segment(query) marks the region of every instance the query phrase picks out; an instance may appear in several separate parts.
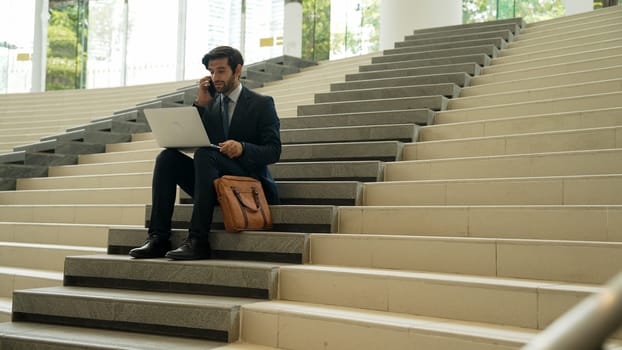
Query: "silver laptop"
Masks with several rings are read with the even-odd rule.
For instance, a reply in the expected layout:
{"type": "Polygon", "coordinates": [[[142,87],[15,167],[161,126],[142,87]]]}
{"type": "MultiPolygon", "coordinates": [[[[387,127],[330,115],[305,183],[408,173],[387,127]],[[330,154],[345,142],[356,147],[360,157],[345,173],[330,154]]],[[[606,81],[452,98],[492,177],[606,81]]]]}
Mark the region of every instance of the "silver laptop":
{"type": "Polygon", "coordinates": [[[160,147],[167,148],[176,148],[219,147],[212,144],[201,120],[199,113],[195,107],[175,107],[173,108],[166,108],[144,109],[144,113],[157,143],[160,147]]]}

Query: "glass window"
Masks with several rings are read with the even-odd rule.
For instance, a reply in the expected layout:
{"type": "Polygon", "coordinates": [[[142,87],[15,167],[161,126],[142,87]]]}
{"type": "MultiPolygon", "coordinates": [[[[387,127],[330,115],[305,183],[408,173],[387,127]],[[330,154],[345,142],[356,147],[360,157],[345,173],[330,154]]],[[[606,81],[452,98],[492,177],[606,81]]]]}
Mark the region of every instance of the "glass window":
{"type": "Polygon", "coordinates": [[[28,92],[31,90],[32,70],[32,60],[34,34],[35,4],[35,0],[2,0],[0,3],[0,93],[7,93],[28,92]]]}

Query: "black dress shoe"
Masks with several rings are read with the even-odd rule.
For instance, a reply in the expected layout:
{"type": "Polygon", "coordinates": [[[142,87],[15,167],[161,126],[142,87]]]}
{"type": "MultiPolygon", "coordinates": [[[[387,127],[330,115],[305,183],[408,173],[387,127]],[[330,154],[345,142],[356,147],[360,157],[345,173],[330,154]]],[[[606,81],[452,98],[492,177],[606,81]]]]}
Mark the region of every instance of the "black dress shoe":
{"type": "Polygon", "coordinates": [[[133,248],[135,249],[130,250],[129,255],[135,258],[155,258],[164,257],[167,251],[171,250],[171,245],[169,239],[163,239],[158,236],[150,236],[141,247],[133,248]]]}
{"type": "Polygon", "coordinates": [[[166,253],[165,257],[170,259],[179,260],[193,260],[206,259],[210,258],[211,253],[211,249],[208,240],[206,239],[187,238],[181,246],[174,250],[172,250],[166,253]]]}

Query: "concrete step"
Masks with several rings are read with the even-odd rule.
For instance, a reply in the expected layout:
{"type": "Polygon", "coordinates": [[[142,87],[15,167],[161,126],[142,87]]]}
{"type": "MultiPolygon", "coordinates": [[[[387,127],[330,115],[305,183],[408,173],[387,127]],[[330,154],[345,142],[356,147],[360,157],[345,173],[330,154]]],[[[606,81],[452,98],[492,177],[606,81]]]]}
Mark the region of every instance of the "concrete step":
{"type": "MultiPolygon", "coordinates": [[[[546,57],[552,57],[586,51],[590,51],[620,46],[622,39],[618,38],[603,38],[602,35],[594,34],[558,41],[554,43],[538,44],[521,47],[515,49],[509,48],[500,52],[499,56],[491,64],[491,65],[512,63],[546,57]]],[[[622,32],[622,29],[617,29],[617,32],[622,32]]]]}
{"type": "Polygon", "coordinates": [[[485,54],[493,59],[498,56],[499,49],[495,45],[489,44],[488,45],[484,45],[444,49],[425,51],[401,53],[379,56],[372,58],[372,64],[379,63],[397,62],[429,58],[448,57],[461,55],[480,54],[485,54]]]}
{"type": "Polygon", "coordinates": [[[53,350],[70,349],[101,350],[121,349],[148,350],[163,348],[185,350],[204,350],[221,349],[226,343],[206,340],[192,339],[185,337],[164,336],[124,331],[116,331],[82,327],[78,325],[74,327],[30,322],[13,322],[0,324],[0,347],[8,349],[48,349],[53,350]]]}
{"type": "Polygon", "coordinates": [[[313,234],[310,243],[311,260],[314,265],[324,265],[380,269],[474,275],[505,278],[514,278],[573,283],[604,284],[621,269],[622,262],[620,251],[622,243],[602,242],[479,238],[370,235],[339,234],[313,234]]]}
{"type": "Polygon", "coordinates": [[[18,243],[30,243],[54,245],[70,246],[106,247],[108,232],[108,226],[102,225],[53,224],[47,223],[7,222],[0,222],[0,241],[18,243]]]}
{"type": "MultiPolygon", "coordinates": [[[[277,184],[281,204],[290,205],[355,205],[360,204],[362,183],[354,181],[278,181],[277,184]]],[[[180,190],[180,202],[184,204],[191,204],[192,200],[191,196],[180,190]]]]}
{"type": "Polygon", "coordinates": [[[387,99],[404,97],[423,96],[432,96],[441,95],[450,98],[458,97],[460,93],[460,87],[452,83],[443,83],[439,84],[419,85],[386,88],[373,88],[361,90],[344,91],[315,94],[315,103],[322,103],[337,102],[387,99]]]}
{"type": "Polygon", "coordinates": [[[12,296],[13,290],[58,286],[62,285],[63,281],[63,276],[62,272],[47,271],[22,268],[15,268],[2,266],[0,269],[0,297],[5,298],[9,298],[12,296]]]}
{"type": "MultiPolygon", "coordinates": [[[[414,124],[377,124],[375,125],[334,127],[316,128],[290,129],[282,131],[281,136],[281,142],[284,144],[282,149],[289,148],[310,148],[321,143],[331,143],[335,145],[342,145],[351,142],[392,141],[398,141],[409,142],[409,140],[416,140],[419,127],[414,124]]],[[[313,160],[312,157],[307,160],[313,160]]]]}
{"type": "Polygon", "coordinates": [[[47,204],[144,204],[151,202],[151,187],[123,187],[119,188],[100,188],[41,190],[0,191],[0,204],[21,205],[36,204],[40,205],[47,204]]]}
{"type": "Polygon", "coordinates": [[[432,180],[476,178],[534,177],[551,176],[622,174],[622,167],[617,164],[622,156],[622,149],[606,149],[604,150],[594,150],[529,154],[442,159],[393,162],[385,163],[384,181],[432,180]]]}
{"type": "MultiPolygon", "coordinates": [[[[274,231],[291,232],[334,232],[336,229],[336,207],[328,205],[271,205],[270,209],[272,216],[274,231]]],[[[172,218],[173,227],[180,229],[188,229],[192,211],[192,205],[181,204],[176,206],[172,218]]],[[[220,207],[215,207],[212,229],[224,229],[220,207]]],[[[145,217],[146,223],[148,227],[151,210],[151,206],[148,205],[145,217]]]]}
{"type": "Polygon", "coordinates": [[[521,70],[532,69],[549,66],[553,61],[556,64],[562,64],[595,59],[614,56],[620,56],[622,53],[622,46],[618,46],[616,47],[612,47],[588,51],[581,50],[571,54],[564,54],[540,58],[530,58],[526,60],[509,63],[497,64],[484,67],[482,74],[490,74],[521,70]]]}
{"type": "MultiPolygon", "coordinates": [[[[402,144],[398,141],[374,141],[375,139],[382,140],[399,140],[405,142],[414,142],[417,138],[416,125],[395,125],[393,126],[377,126],[373,128],[360,128],[354,127],[318,129],[315,133],[308,129],[300,133],[296,133],[294,129],[289,130],[287,137],[282,137],[282,143],[292,140],[302,143],[307,142],[322,142],[320,143],[290,144],[282,145],[281,162],[298,161],[355,160],[397,160],[401,155],[402,144]],[[339,132],[343,132],[341,139],[346,142],[335,143],[329,142],[334,139],[339,139],[339,132]],[[364,142],[356,142],[360,140],[369,140],[364,142]],[[296,135],[302,135],[299,139],[296,135]]],[[[145,144],[128,143],[125,151],[104,153],[81,158],[81,164],[93,164],[103,162],[107,163],[124,161],[153,160],[161,152],[161,148],[141,149],[145,144]],[[139,150],[130,150],[137,146],[139,150]]]]}
{"type": "Polygon", "coordinates": [[[486,33],[493,31],[505,30],[509,30],[516,35],[524,24],[517,22],[514,23],[510,22],[499,23],[499,21],[494,22],[489,22],[485,25],[481,25],[465,24],[461,26],[451,27],[445,27],[429,28],[429,30],[416,30],[413,35],[409,35],[404,38],[407,40],[415,40],[419,38],[423,39],[434,38],[438,40],[442,38],[460,35],[486,33]]]}
{"type": "MultiPolygon", "coordinates": [[[[230,233],[219,230],[211,231],[209,238],[213,256],[216,259],[251,261],[264,261],[278,263],[308,263],[308,234],[299,232],[255,231],[245,231],[237,233],[230,233]]],[[[108,244],[108,254],[118,254],[126,256],[131,249],[142,245],[147,237],[147,229],[138,227],[114,227],[110,228],[108,244]]],[[[184,230],[174,229],[171,235],[171,243],[173,247],[179,246],[187,236],[188,232],[184,230]]]]}
{"type": "Polygon", "coordinates": [[[154,159],[149,160],[125,161],[119,162],[101,163],[85,164],[50,167],[48,171],[50,177],[63,176],[101,175],[136,173],[152,172],[154,164],[154,159]]]}
{"type": "Polygon", "coordinates": [[[546,61],[540,66],[531,66],[522,69],[479,75],[472,78],[471,83],[473,86],[491,83],[505,82],[538,77],[576,72],[594,69],[596,67],[602,68],[616,66],[620,65],[620,60],[622,59],[622,55],[616,55],[597,58],[581,60],[571,62],[557,63],[551,64],[550,59],[547,65],[546,61]]]}
{"type": "Polygon", "coordinates": [[[622,125],[622,107],[617,108],[599,109],[582,111],[547,114],[528,116],[456,123],[432,125],[420,128],[419,141],[447,140],[452,139],[481,137],[554,131],[573,130],[604,127],[618,126],[622,125]]]}
{"type": "MultiPolygon", "coordinates": [[[[498,59],[510,58],[511,56],[528,55],[532,53],[537,54],[541,51],[563,50],[569,47],[583,45],[591,46],[594,48],[606,47],[609,40],[616,40],[618,39],[605,38],[599,33],[584,33],[573,37],[561,38],[553,42],[535,43],[528,45],[523,45],[513,48],[514,45],[508,45],[508,47],[499,53],[498,59]]],[[[608,33],[616,33],[622,30],[622,29],[608,26],[608,33]]]]}
{"type": "Polygon", "coordinates": [[[214,259],[195,261],[171,261],[167,259],[134,259],[126,255],[92,255],[67,257],[65,264],[64,285],[75,287],[110,288],[170,293],[179,293],[265,299],[273,299],[277,298],[278,270],[282,264],[263,262],[218,260],[214,259]]]}
{"type": "Polygon", "coordinates": [[[370,183],[364,184],[362,205],[375,206],[388,205],[392,206],[403,205],[411,206],[422,205],[573,205],[622,205],[622,175],[618,174],[610,175],[570,176],[476,179],[434,180],[422,181],[405,181],[370,183]]]}
{"type": "Polygon", "coordinates": [[[473,23],[454,25],[434,27],[419,29],[415,30],[413,33],[417,34],[420,33],[441,32],[454,31],[461,31],[470,29],[481,28],[488,27],[486,28],[496,27],[500,25],[509,24],[516,24],[520,30],[520,28],[524,28],[526,24],[522,18],[512,18],[508,19],[501,19],[492,21],[488,21],[473,23]]]}
{"type": "Polygon", "coordinates": [[[553,86],[587,83],[611,79],[613,77],[622,76],[622,65],[607,67],[567,73],[550,75],[504,82],[490,83],[482,85],[465,87],[461,90],[460,97],[468,97],[489,94],[493,94],[501,92],[507,93],[515,91],[519,91],[529,89],[535,89],[553,86]]]}
{"type": "Polygon", "coordinates": [[[499,30],[496,34],[489,37],[484,37],[478,36],[477,39],[465,39],[462,37],[457,41],[446,41],[420,45],[415,45],[411,42],[407,41],[395,42],[395,49],[389,49],[381,51],[383,55],[391,55],[410,52],[438,50],[462,47],[467,47],[483,45],[494,45],[499,49],[505,49],[508,45],[508,38],[511,42],[512,32],[508,30],[499,30]]]}
{"type": "Polygon", "coordinates": [[[404,145],[403,160],[415,160],[474,157],[519,154],[532,154],[552,152],[615,149],[622,147],[619,140],[622,133],[622,127],[614,126],[613,127],[595,128],[525,134],[445,140],[411,143],[404,145]]]}
{"type": "Polygon", "coordinates": [[[144,187],[151,186],[152,174],[151,170],[147,172],[137,173],[107,174],[101,174],[78,176],[68,176],[46,177],[36,178],[18,179],[17,184],[17,190],[32,190],[82,188],[104,188],[127,187],[144,187]]]}
{"type": "Polygon", "coordinates": [[[139,291],[74,287],[55,287],[15,291],[13,299],[13,322],[41,322],[64,325],[130,331],[163,335],[172,335],[228,342],[232,342],[238,339],[239,325],[239,309],[241,305],[256,301],[256,299],[139,291]]]}
{"type": "Polygon", "coordinates": [[[0,205],[0,221],[9,222],[40,223],[71,224],[98,224],[103,225],[107,224],[124,225],[142,225],[144,222],[144,215],[145,205],[125,204],[115,204],[113,205],[0,205]]]}
{"type": "Polygon", "coordinates": [[[473,108],[481,106],[497,104],[510,104],[514,103],[535,101],[547,99],[553,99],[569,97],[577,97],[587,95],[594,95],[622,91],[622,79],[610,79],[606,80],[584,82],[565,85],[549,86],[542,85],[542,87],[529,89],[518,91],[510,91],[458,98],[448,101],[448,109],[452,110],[454,109],[473,108]]]}
{"type": "Polygon", "coordinates": [[[390,312],[471,322],[476,322],[532,329],[542,329],[583,298],[603,288],[594,286],[569,284],[557,285],[547,281],[539,281],[399,271],[327,266],[283,266],[280,271],[280,300],[347,307],[385,312],[390,312]]]}
{"type": "Polygon", "coordinates": [[[423,68],[437,66],[457,64],[466,64],[473,63],[483,67],[492,64],[492,58],[485,53],[463,54],[461,52],[457,52],[454,56],[443,56],[418,59],[413,59],[406,57],[405,59],[401,60],[386,62],[381,62],[368,65],[359,66],[359,72],[376,72],[388,70],[415,68],[423,68]]]}
{"type": "Polygon", "coordinates": [[[78,159],[78,155],[73,155],[50,153],[45,153],[37,152],[33,153],[24,151],[14,152],[0,155],[0,163],[6,163],[30,165],[39,166],[60,165],[77,164],[78,159]]]}
{"type": "Polygon", "coordinates": [[[243,305],[242,341],[268,346],[279,346],[294,350],[301,350],[313,346],[321,349],[322,344],[335,344],[340,349],[357,349],[361,350],[384,349],[405,349],[417,347],[428,349],[518,349],[529,341],[535,334],[535,330],[478,323],[409,315],[384,311],[373,311],[334,306],[284,301],[271,301],[243,305]]]}
{"type": "Polygon", "coordinates": [[[612,7],[602,8],[597,10],[580,13],[572,15],[564,16],[544,21],[530,23],[528,27],[524,28],[523,31],[528,32],[537,32],[549,30],[551,28],[569,26],[596,18],[617,15],[619,8],[614,6],[612,7]]]}
{"type": "Polygon", "coordinates": [[[520,103],[504,104],[452,110],[440,111],[435,114],[435,123],[439,124],[460,122],[477,121],[524,116],[560,113],[584,111],[598,109],[617,108],[622,107],[622,92],[610,92],[601,94],[559,98],[545,99],[520,103]]]}
{"type": "Polygon", "coordinates": [[[531,33],[527,31],[521,34],[520,38],[514,42],[519,46],[519,42],[528,42],[532,43],[537,42],[546,42],[544,41],[553,42],[559,38],[564,38],[582,35],[590,31],[594,28],[597,27],[606,31],[608,26],[619,24],[620,16],[601,17],[597,19],[584,21],[567,26],[560,26],[552,28],[549,30],[542,30],[537,33],[531,33]]]}
{"type": "Polygon", "coordinates": [[[364,72],[346,74],[345,79],[346,82],[350,82],[364,80],[377,79],[396,78],[417,76],[438,74],[459,73],[465,73],[471,76],[476,76],[480,74],[481,70],[481,66],[475,63],[460,63],[458,64],[453,64],[434,66],[384,70],[380,71],[364,72]]]}
{"type": "Polygon", "coordinates": [[[351,82],[335,83],[331,84],[330,91],[342,91],[388,87],[406,86],[430,84],[452,83],[457,85],[460,87],[466,87],[470,85],[470,75],[463,72],[461,73],[456,73],[438,74],[384,79],[376,79],[355,81],[351,82]]]}
{"type": "Polygon", "coordinates": [[[616,205],[563,206],[547,205],[497,206],[385,206],[363,207],[339,207],[339,232],[353,234],[378,234],[428,236],[477,237],[486,238],[536,239],[602,241],[622,242],[622,229],[619,223],[622,218],[622,206],[616,205]]]}
{"type": "Polygon", "coordinates": [[[369,100],[342,102],[318,103],[311,105],[304,105],[298,106],[298,116],[318,115],[342,113],[362,112],[409,109],[429,109],[437,111],[445,110],[447,105],[448,99],[443,96],[439,95],[437,96],[407,97],[399,98],[391,98],[375,100],[369,100]]]}
{"type": "Polygon", "coordinates": [[[105,252],[104,248],[68,246],[61,246],[31,243],[22,243],[0,242],[0,266],[52,271],[63,271],[65,257],[71,255],[87,255],[101,253],[105,252]]]}
{"type": "Polygon", "coordinates": [[[434,112],[428,109],[409,109],[407,110],[400,110],[380,111],[353,113],[330,114],[289,118],[282,118],[280,121],[282,131],[289,129],[314,128],[327,127],[352,126],[399,124],[407,124],[428,125],[433,123],[434,112]]]}
{"type": "MultiPolygon", "coordinates": [[[[0,297],[0,325],[5,322],[10,322],[11,320],[12,299],[0,297]]],[[[0,335],[0,345],[2,345],[2,339],[0,335]]]]}
{"type": "Polygon", "coordinates": [[[383,175],[383,163],[378,161],[328,161],[324,162],[292,162],[278,163],[268,166],[275,180],[296,181],[358,181],[369,182],[382,181],[383,175]]]}
{"type": "Polygon", "coordinates": [[[14,178],[12,179],[20,178],[39,177],[43,177],[48,176],[48,168],[45,166],[34,165],[12,164],[0,164],[0,178],[14,178]]]}

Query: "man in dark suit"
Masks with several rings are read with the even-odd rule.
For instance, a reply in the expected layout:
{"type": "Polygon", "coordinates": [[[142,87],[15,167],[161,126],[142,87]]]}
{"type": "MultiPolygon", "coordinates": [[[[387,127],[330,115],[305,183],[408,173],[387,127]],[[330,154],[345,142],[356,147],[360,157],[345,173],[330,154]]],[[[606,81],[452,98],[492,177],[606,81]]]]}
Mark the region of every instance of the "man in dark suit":
{"type": "Polygon", "coordinates": [[[223,175],[251,176],[261,181],[269,204],[278,204],[279,200],[275,183],[267,166],[278,161],[281,153],[279,121],[272,97],[260,95],[242,86],[239,80],[242,71],[243,57],[239,51],[230,47],[222,46],[212,50],[203,57],[203,63],[211,75],[200,78],[197,98],[194,104],[200,113],[203,123],[213,142],[218,144],[219,149],[207,147],[198,148],[192,158],[174,149],[165,149],[157,157],[153,174],[152,193],[152,209],[147,241],[141,246],[131,250],[130,255],[136,258],[149,258],[164,257],[181,260],[204,259],[209,258],[211,250],[208,240],[214,210],[217,200],[213,180],[223,175]],[[188,237],[184,243],[172,251],[169,239],[177,185],[193,197],[194,202],[188,237]]]}

